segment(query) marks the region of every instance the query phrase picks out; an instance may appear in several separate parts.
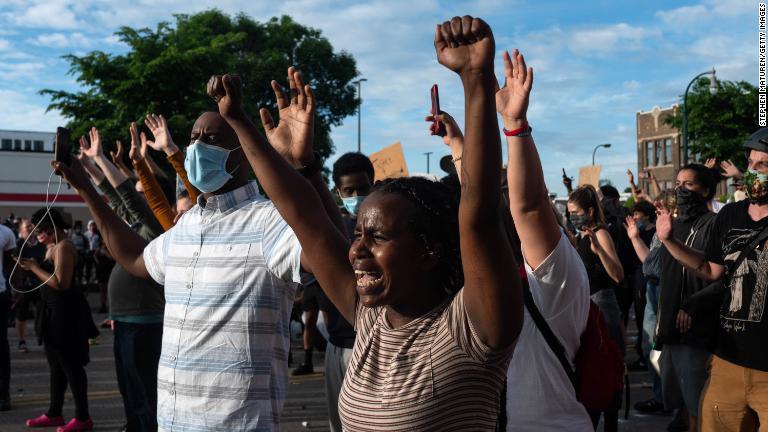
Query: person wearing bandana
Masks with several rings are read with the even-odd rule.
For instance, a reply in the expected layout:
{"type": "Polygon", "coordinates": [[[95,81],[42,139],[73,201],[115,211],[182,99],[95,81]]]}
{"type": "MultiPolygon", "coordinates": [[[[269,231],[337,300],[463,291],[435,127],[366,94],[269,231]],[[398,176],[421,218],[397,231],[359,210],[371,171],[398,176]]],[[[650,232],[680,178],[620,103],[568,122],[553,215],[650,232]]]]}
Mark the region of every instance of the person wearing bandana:
{"type": "MultiPolygon", "coordinates": [[[[707,378],[707,367],[716,334],[717,316],[717,305],[696,302],[696,295],[707,287],[708,282],[687,271],[663,246],[660,255],[661,268],[658,319],[655,343],[655,349],[661,349],[661,377],[663,401],[666,409],[678,409],[678,417],[670,425],[670,430],[691,430],[688,425],[695,425],[698,417],[699,398],[707,378]],[[686,420],[685,409],[689,415],[686,420]]],[[[716,181],[710,169],[701,164],[691,164],[682,168],[677,174],[675,192],[677,216],[672,223],[674,228],[674,239],[690,247],[701,249],[706,245],[711,233],[715,215],[708,209],[708,203],[715,194],[716,181]]]]}
{"type": "MultiPolygon", "coordinates": [[[[737,431],[757,430],[758,426],[768,424],[768,349],[765,343],[768,339],[768,320],[765,316],[766,292],[768,288],[768,252],[765,247],[768,236],[768,128],[760,128],[745,143],[749,168],[744,177],[745,192],[748,199],[725,206],[714,220],[711,234],[705,245],[692,247],[680,241],[676,225],[667,211],[660,211],[657,227],[659,237],[671,255],[685,267],[686,271],[712,282],[720,281],[721,290],[719,317],[715,347],[711,362],[710,377],[702,396],[701,405],[701,430],[706,431],[732,430],[737,431]]],[[[697,318],[694,313],[694,325],[697,318]]]]}

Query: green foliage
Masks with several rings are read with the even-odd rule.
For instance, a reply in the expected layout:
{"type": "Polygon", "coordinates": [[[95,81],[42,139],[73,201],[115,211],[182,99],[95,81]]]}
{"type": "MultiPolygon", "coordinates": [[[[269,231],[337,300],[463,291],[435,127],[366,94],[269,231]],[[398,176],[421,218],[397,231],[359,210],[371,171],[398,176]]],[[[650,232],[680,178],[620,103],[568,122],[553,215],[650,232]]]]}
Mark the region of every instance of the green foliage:
{"type": "MultiPolygon", "coordinates": [[[[688,95],[688,120],[689,154],[698,154],[704,158],[716,158],[720,160],[731,160],[741,169],[745,169],[745,158],[742,146],[746,138],[758,129],[758,96],[756,87],[747,82],[718,81],[718,92],[712,95],[709,90],[709,78],[701,78],[692,87],[688,95]]],[[[682,106],[677,114],[666,119],[666,123],[682,131],[683,119],[682,106]]]]}
{"type": "Polygon", "coordinates": [[[40,91],[53,99],[48,109],[59,109],[69,121],[68,126],[76,137],[84,134],[92,126],[98,127],[108,150],[116,138],[129,142],[128,127],[131,121],[142,123],[146,114],[152,112],[164,115],[167,119],[175,142],[182,147],[188,143],[193,123],[203,111],[215,109],[215,104],[206,94],[206,83],[212,74],[237,73],[243,78],[246,110],[259,125],[258,108],[267,106],[276,118],[277,112],[270,81],[274,79],[287,87],[286,70],[292,64],[303,73],[305,81],[313,86],[318,103],[315,131],[315,148],[324,158],[334,152],[329,130],[355,111],[358,103],[352,81],[358,74],[354,58],[346,52],[335,53],[330,43],[319,31],[296,23],[286,15],[260,24],[244,14],[231,17],[215,9],[192,15],[175,15],[175,27],[162,21],[155,30],[123,27],[115,35],[130,48],[126,54],[116,55],[95,51],[81,56],[65,55],[71,66],[70,72],[85,89],[76,93],[47,89],[40,91]]]}
{"type": "Polygon", "coordinates": [[[632,196],[631,196],[625,201],[624,205],[626,208],[631,210],[633,207],[635,203],[635,198],[632,196]]]}

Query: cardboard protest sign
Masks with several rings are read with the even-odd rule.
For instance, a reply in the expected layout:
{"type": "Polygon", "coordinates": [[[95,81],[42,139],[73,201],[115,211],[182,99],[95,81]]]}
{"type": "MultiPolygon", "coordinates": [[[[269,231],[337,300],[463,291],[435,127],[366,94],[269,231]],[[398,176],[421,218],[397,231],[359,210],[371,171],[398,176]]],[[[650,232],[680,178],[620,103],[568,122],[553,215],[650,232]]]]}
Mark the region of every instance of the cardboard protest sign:
{"type": "Polygon", "coordinates": [[[601,165],[591,165],[580,167],[579,172],[579,179],[578,186],[591,185],[596,188],[599,188],[599,184],[601,169],[601,165]]]}
{"type": "Polygon", "coordinates": [[[375,175],[375,181],[390,178],[405,177],[409,175],[403,152],[402,147],[399,141],[370,155],[369,157],[374,167],[375,175]]]}

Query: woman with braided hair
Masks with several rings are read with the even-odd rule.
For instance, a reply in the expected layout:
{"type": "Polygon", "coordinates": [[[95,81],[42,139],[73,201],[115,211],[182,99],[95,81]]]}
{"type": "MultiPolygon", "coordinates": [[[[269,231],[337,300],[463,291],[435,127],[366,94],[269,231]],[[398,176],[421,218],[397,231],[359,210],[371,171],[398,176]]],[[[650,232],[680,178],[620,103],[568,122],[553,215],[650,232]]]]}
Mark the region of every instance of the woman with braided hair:
{"type": "Polygon", "coordinates": [[[283,219],[291,226],[302,247],[302,266],[313,273],[341,314],[354,325],[358,335],[339,401],[339,411],[345,431],[416,430],[495,430],[504,378],[522,323],[522,296],[518,268],[502,225],[499,211],[501,150],[494,100],[497,83],[492,71],[495,45],[491,30],[484,21],[464,15],[436,27],[435,46],[439,62],[459,75],[465,88],[466,134],[462,157],[462,190],[458,207],[447,188],[425,179],[411,178],[388,180],[377,184],[359,208],[354,240],[350,246],[343,237],[338,210],[327,188],[313,188],[310,183],[322,182],[319,160],[312,154],[312,136],[315,101],[311,87],[303,85],[300,73],[289,68],[290,99],[273,80],[281,122],[275,125],[267,109],[260,112],[267,138],[262,135],[243,110],[239,79],[230,75],[212,78],[209,89],[223,118],[233,128],[253,170],[283,219]]]}

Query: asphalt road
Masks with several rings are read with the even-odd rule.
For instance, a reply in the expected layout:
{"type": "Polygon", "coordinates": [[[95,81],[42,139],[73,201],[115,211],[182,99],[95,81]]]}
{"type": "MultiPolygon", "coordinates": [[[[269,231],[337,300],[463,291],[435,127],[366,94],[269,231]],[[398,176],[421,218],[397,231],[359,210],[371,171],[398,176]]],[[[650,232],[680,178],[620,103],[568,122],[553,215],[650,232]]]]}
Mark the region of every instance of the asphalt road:
{"type": "MultiPolygon", "coordinates": [[[[46,410],[48,402],[48,370],[42,347],[36,345],[34,338],[28,338],[30,353],[18,353],[16,331],[11,327],[8,331],[11,347],[12,368],[11,391],[13,410],[0,413],[0,432],[9,432],[31,430],[24,426],[26,419],[35,417],[46,410]]],[[[113,338],[109,329],[103,329],[97,344],[91,347],[91,362],[87,367],[89,383],[89,404],[96,431],[119,431],[125,422],[122,404],[116,381],[112,351],[113,338]]],[[[315,374],[290,378],[287,398],[282,417],[281,431],[328,431],[323,375],[323,354],[315,352],[315,374]]],[[[666,430],[666,424],[671,420],[671,416],[657,415],[642,415],[631,409],[628,421],[623,419],[624,412],[622,409],[619,430],[630,432],[653,432],[666,430]]],[[[651,392],[647,372],[631,372],[630,376],[631,404],[648,398],[651,392]]],[[[65,417],[70,418],[74,415],[74,407],[69,393],[64,408],[65,417]]],[[[300,344],[293,342],[294,359],[298,361],[302,355],[300,344]]],[[[105,314],[93,314],[97,324],[105,318],[105,314]]],[[[93,301],[97,294],[90,294],[93,301]]],[[[32,325],[28,323],[30,334],[32,325]]],[[[633,333],[630,328],[630,338],[633,333]]]]}

